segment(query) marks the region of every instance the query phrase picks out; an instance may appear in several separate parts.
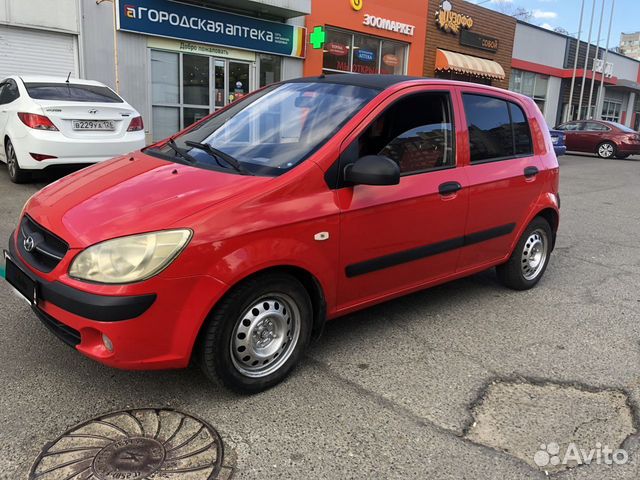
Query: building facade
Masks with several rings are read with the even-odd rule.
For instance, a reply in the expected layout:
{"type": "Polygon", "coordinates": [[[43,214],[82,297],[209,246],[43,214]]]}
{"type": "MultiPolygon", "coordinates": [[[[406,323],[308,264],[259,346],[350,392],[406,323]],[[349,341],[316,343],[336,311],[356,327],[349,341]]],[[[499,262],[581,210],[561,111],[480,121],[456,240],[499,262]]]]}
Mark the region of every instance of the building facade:
{"type": "Polygon", "coordinates": [[[81,0],[82,28],[82,46],[85,53],[84,76],[101,81],[113,87],[143,114],[149,141],[164,138],[257,88],[272,82],[302,76],[306,34],[302,17],[310,12],[310,0],[224,0],[181,3],[164,0],[117,0],[96,4],[95,0],[81,0]]]}
{"type": "Polygon", "coordinates": [[[80,34],[81,26],[79,11],[79,0],[57,0],[55,8],[51,8],[51,0],[0,0],[0,78],[17,74],[40,74],[66,76],[70,73],[74,78],[82,74],[80,34]]]}
{"type": "Polygon", "coordinates": [[[619,49],[622,54],[640,61],[640,31],[632,33],[621,33],[620,40],[619,49]]]}
{"type": "Polygon", "coordinates": [[[422,75],[422,60],[424,53],[425,24],[422,20],[426,14],[426,0],[406,0],[402,2],[390,2],[386,0],[313,0],[311,15],[306,17],[306,24],[309,35],[309,43],[304,64],[304,74],[308,76],[337,73],[399,74],[422,75]]]}
{"type": "Polygon", "coordinates": [[[575,38],[522,22],[517,22],[513,52],[510,89],[532,97],[540,107],[549,126],[554,126],[566,120],[596,118],[617,122],[638,129],[640,125],[640,112],[637,99],[640,94],[640,62],[610,50],[606,54],[604,49],[582,42],[578,46],[575,38]],[[576,65],[576,73],[571,92],[574,65],[576,65]]]}
{"type": "Polygon", "coordinates": [[[463,0],[433,0],[429,2],[426,21],[428,25],[425,40],[426,46],[424,58],[423,75],[429,77],[445,78],[486,84],[508,89],[511,70],[511,61],[517,20],[513,18],[463,0]]]}

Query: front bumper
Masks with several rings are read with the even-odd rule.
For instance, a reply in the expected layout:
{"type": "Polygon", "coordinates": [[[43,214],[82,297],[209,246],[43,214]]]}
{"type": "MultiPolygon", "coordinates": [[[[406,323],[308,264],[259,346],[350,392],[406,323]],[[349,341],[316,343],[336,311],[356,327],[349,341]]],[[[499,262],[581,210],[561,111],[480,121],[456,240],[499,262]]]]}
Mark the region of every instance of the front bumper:
{"type": "Polygon", "coordinates": [[[135,286],[132,293],[127,291],[130,286],[115,286],[119,294],[110,295],[89,291],[93,288],[98,291],[105,286],[86,285],[88,290],[81,290],[57,280],[47,279],[28,265],[16,250],[13,234],[9,243],[10,259],[37,284],[37,300],[32,308],[43,324],[61,340],[91,359],[112,367],[130,370],[142,370],[182,368],[188,365],[193,347],[201,326],[213,306],[226,290],[226,285],[208,276],[198,276],[168,279],[154,278],[135,286]],[[103,335],[107,336],[113,345],[113,351],[108,350],[103,341],[103,335]]]}

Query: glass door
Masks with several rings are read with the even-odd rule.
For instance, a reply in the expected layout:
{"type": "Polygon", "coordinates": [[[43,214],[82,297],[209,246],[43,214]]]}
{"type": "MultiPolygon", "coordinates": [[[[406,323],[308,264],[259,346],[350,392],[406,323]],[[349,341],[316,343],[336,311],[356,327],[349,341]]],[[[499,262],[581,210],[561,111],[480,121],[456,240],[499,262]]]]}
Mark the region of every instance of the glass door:
{"type": "Polygon", "coordinates": [[[228,66],[228,99],[230,103],[241,98],[250,92],[251,85],[250,80],[250,64],[242,62],[229,61],[228,66]]]}
{"type": "Polygon", "coordinates": [[[214,77],[213,81],[214,89],[213,94],[214,102],[214,111],[219,109],[225,106],[227,96],[225,87],[226,83],[226,62],[223,60],[214,59],[213,62],[214,66],[213,73],[214,77]]]}

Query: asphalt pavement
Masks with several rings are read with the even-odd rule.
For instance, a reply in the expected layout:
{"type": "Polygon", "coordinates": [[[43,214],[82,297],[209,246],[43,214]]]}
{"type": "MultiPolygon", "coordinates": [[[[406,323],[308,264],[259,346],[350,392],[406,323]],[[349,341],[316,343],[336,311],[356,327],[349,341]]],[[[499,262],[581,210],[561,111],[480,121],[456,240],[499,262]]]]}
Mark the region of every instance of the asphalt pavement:
{"type": "MultiPolygon", "coordinates": [[[[567,479],[639,479],[640,373],[640,157],[605,161],[588,155],[561,157],[561,223],[557,246],[539,287],[526,292],[509,291],[498,284],[492,271],[398,299],[329,323],[323,337],[312,345],[301,365],[285,383],[259,395],[239,396],[209,383],[197,369],[161,372],[127,372],[110,369],[86,359],[56,339],[36,320],[29,307],[2,281],[0,289],[0,479],[24,479],[44,446],[74,425],[106,413],[124,409],[171,407],[203,419],[217,429],[224,443],[226,461],[236,479],[500,479],[545,478],[548,474],[567,479]],[[572,443],[586,450],[607,444],[628,454],[625,462],[598,465],[554,464],[555,445],[564,450],[572,443]]],[[[13,185],[0,164],[0,239],[7,239],[27,198],[43,184],[13,185]]]]}

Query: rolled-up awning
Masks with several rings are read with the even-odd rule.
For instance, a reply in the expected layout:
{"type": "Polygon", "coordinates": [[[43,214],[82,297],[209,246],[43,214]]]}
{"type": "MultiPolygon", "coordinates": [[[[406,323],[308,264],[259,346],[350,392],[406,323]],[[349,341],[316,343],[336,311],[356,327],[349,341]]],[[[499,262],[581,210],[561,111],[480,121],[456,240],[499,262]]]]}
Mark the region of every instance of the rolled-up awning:
{"type": "Polygon", "coordinates": [[[435,70],[453,71],[459,73],[463,73],[501,80],[505,78],[505,73],[501,65],[495,61],[484,59],[469,55],[457,53],[445,50],[437,49],[435,70]]]}

